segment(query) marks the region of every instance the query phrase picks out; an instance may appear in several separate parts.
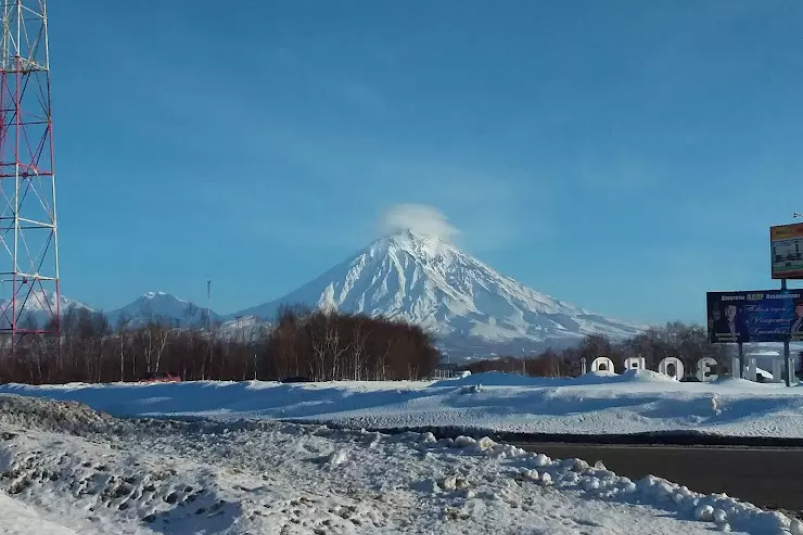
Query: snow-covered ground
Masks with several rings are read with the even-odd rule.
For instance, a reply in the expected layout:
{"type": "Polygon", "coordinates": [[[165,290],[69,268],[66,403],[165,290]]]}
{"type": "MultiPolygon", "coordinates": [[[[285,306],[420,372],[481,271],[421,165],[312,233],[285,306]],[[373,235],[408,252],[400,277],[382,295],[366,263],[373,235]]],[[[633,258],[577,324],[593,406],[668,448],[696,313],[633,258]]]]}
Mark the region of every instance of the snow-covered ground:
{"type": "Polygon", "coordinates": [[[137,419],[119,420],[74,403],[58,403],[36,398],[0,395],[0,533],[20,535],[47,534],[125,535],[390,534],[453,534],[480,533],[580,535],[701,535],[717,530],[756,534],[803,534],[803,524],[776,512],[768,512],[721,495],[704,496],[652,476],[634,482],[576,459],[557,460],[485,439],[436,440],[431,434],[407,433],[393,436],[271,421],[240,423],[208,421],[189,422],[137,419]]]}
{"type": "Polygon", "coordinates": [[[0,385],[0,392],[78,401],[116,416],[214,417],[220,419],[256,419],[265,418],[336,423],[358,428],[377,429],[440,427],[445,426],[528,433],[583,434],[618,434],[667,431],[695,431],[734,436],[803,438],[803,388],[730,379],[709,383],[680,383],[647,371],[618,374],[589,374],[576,379],[538,379],[492,373],[436,382],[352,382],[289,384],[266,382],[199,382],[172,384],[78,384],[51,386],[0,385]]]}

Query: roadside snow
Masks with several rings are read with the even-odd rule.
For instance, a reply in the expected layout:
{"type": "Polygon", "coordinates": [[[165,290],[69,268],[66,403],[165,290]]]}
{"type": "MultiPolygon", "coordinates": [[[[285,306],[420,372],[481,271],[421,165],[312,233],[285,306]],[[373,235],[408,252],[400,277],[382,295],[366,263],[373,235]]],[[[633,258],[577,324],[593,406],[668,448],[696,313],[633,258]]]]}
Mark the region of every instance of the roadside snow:
{"type": "Polygon", "coordinates": [[[803,388],[730,379],[709,383],[680,383],[653,372],[626,372],[621,375],[606,373],[588,374],[576,379],[538,379],[494,373],[476,374],[465,378],[432,382],[346,382],[286,384],[271,382],[193,382],[173,384],[77,384],[44,386],[0,385],[0,393],[41,396],[56,400],[74,400],[117,416],[213,417],[219,419],[278,419],[329,423],[376,429],[442,427],[449,426],[511,432],[567,434],[619,434],[666,431],[695,431],[734,436],[803,438],[803,388]]]}
{"type": "Polygon", "coordinates": [[[0,534],[7,535],[77,535],[76,532],[43,519],[39,515],[35,510],[11,498],[4,494],[0,493],[0,534]]]}
{"type": "Polygon", "coordinates": [[[269,421],[249,422],[118,420],[77,405],[15,396],[0,396],[0,533],[28,535],[33,533],[119,535],[163,534],[167,535],[326,534],[398,534],[531,533],[606,535],[704,535],[716,530],[755,534],[779,534],[798,527],[782,514],[764,511],[724,496],[704,496],[654,477],[633,481],[577,459],[557,460],[485,439],[436,440],[431,434],[406,433],[394,436],[269,421]]]}

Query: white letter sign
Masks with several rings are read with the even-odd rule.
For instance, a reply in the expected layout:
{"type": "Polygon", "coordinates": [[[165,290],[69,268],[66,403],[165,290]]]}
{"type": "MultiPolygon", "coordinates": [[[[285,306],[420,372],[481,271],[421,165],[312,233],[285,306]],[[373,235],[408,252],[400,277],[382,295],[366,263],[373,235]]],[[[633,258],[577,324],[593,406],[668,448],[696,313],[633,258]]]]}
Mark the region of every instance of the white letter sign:
{"type": "Polygon", "coordinates": [[[699,380],[705,382],[712,381],[718,378],[717,374],[712,371],[717,365],[716,359],[709,357],[703,357],[697,361],[697,371],[696,375],[699,380]]]}
{"type": "Polygon", "coordinates": [[[676,380],[678,380],[683,377],[685,372],[683,364],[677,357],[670,356],[663,359],[660,363],[658,369],[659,373],[663,374],[676,380]]]}
{"type": "Polygon", "coordinates": [[[625,370],[646,370],[646,358],[639,356],[637,357],[630,357],[626,358],[624,362],[625,370]]]}
{"type": "Polygon", "coordinates": [[[601,356],[594,359],[591,366],[591,371],[596,372],[605,371],[614,372],[614,365],[613,361],[609,357],[601,356]]]}

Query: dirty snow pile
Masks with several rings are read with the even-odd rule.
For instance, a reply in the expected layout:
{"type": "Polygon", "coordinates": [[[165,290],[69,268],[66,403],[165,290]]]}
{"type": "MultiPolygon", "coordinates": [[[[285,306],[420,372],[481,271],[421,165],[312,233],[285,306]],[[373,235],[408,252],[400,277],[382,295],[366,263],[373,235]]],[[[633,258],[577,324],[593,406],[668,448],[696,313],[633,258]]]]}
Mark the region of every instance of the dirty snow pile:
{"type": "Polygon", "coordinates": [[[119,417],[141,416],[196,417],[223,419],[278,419],[322,423],[377,430],[405,428],[450,427],[521,433],[558,434],[621,434],[651,432],[690,431],[741,437],[803,438],[803,387],[788,388],[781,384],[763,384],[737,379],[723,379],[710,383],[682,383],[651,371],[628,371],[622,374],[591,373],[578,378],[534,378],[496,373],[476,374],[465,378],[439,381],[333,382],[291,384],[255,381],[233,382],[204,381],[166,384],[135,383],[43,385],[0,384],[0,392],[81,402],[119,417]]]}
{"type": "Polygon", "coordinates": [[[59,535],[194,534],[418,534],[511,533],[668,535],[707,534],[714,530],[756,534],[803,534],[803,525],[776,512],[769,512],[721,495],[701,495],[655,477],[632,481],[577,459],[556,460],[486,439],[463,438],[436,440],[430,433],[390,435],[268,421],[228,424],[218,421],[120,420],[74,403],[58,403],[35,398],[0,395],[0,533],[22,535],[51,533],[59,535]]]}

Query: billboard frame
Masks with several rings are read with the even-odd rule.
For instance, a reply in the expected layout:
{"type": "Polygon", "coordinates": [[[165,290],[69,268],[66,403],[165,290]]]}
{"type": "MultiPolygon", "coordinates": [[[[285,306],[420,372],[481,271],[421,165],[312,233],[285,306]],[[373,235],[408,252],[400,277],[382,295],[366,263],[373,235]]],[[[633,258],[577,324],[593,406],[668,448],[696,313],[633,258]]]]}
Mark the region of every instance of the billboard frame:
{"type": "Polygon", "coordinates": [[[772,280],[803,280],[803,223],[770,226],[770,268],[772,280]]]}
{"type": "MultiPolygon", "coordinates": [[[[788,292],[788,280],[803,280],[803,223],[770,226],[770,271],[772,280],[781,280],[780,291],[784,293],[788,292]]],[[[783,339],[784,375],[786,387],[792,386],[794,370],[790,352],[791,331],[795,330],[796,326],[792,325],[790,329],[790,334],[783,339]]],[[[712,342],[716,337],[711,323],[712,319],[709,308],[711,294],[736,293],[744,293],[737,291],[729,292],[706,292],[706,312],[709,324],[707,331],[711,343],[728,343],[728,341],[712,342]]],[[[739,378],[744,378],[745,362],[742,344],[751,342],[749,334],[747,342],[740,340],[741,336],[737,336],[731,343],[736,343],[738,347],[739,363],[739,378]]],[[[792,218],[803,217],[803,214],[794,213],[792,218]]],[[[745,293],[762,293],[766,291],[744,292],[745,293]]],[[[777,318],[770,317],[770,321],[777,318]]]]}
{"type": "Polygon", "coordinates": [[[764,289],[744,291],[711,291],[706,293],[707,334],[710,342],[716,344],[774,343],[803,342],[803,289],[794,290],[782,289],[764,289]]]}

